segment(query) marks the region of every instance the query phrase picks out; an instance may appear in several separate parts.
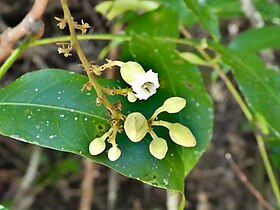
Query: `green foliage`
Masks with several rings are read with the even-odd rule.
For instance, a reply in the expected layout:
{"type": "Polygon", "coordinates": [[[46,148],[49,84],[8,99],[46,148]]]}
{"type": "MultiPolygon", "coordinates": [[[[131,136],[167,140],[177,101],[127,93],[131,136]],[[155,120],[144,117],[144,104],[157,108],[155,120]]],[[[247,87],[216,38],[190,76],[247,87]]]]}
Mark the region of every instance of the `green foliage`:
{"type": "Polygon", "coordinates": [[[221,54],[221,58],[227,65],[231,66],[240,88],[246,99],[249,107],[252,108],[255,113],[261,114],[269,125],[280,135],[280,126],[279,122],[280,116],[280,95],[279,91],[280,87],[280,76],[278,72],[271,70],[266,68],[263,62],[258,58],[255,55],[242,52],[235,52],[226,48],[221,45],[212,43],[214,44],[210,45],[219,53],[221,54]]]}
{"type": "Polygon", "coordinates": [[[198,19],[204,29],[213,36],[214,39],[216,40],[220,39],[220,35],[219,28],[218,20],[215,14],[209,10],[208,9],[205,5],[200,4],[197,0],[185,0],[185,2],[190,9],[191,9],[194,14],[198,19]]]}
{"type": "Polygon", "coordinates": [[[257,29],[249,29],[246,31],[241,33],[233,40],[231,42],[229,46],[231,49],[249,52],[257,52],[264,49],[273,48],[280,48],[280,27],[278,26],[264,26],[264,27],[257,29]]]}

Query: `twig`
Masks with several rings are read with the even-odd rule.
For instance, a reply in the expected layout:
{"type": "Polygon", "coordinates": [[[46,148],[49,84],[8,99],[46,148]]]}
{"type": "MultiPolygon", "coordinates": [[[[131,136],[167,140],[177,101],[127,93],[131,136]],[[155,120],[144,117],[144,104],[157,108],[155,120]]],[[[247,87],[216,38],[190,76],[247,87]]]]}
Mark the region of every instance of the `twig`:
{"type": "Polygon", "coordinates": [[[262,17],[258,11],[256,9],[251,0],[240,0],[241,4],[241,7],[244,13],[249,20],[252,26],[259,28],[263,26],[264,26],[264,21],[262,17]]]}
{"type": "Polygon", "coordinates": [[[83,160],[84,166],[84,175],[83,180],[81,186],[81,193],[80,210],[90,210],[91,208],[93,197],[93,188],[95,180],[94,172],[95,166],[96,165],[93,161],[86,159],[83,160]]]}
{"type": "Polygon", "coordinates": [[[67,2],[67,0],[61,0],[61,3],[64,14],[64,18],[65,18],[68,24],[71,38],[71,42],[73,46],[76,50],[80,60],[86,72],[88,77],[91,84],[94,88],[99,98],[107,109],[111,111],[112,115],[116,114],[116,110],[114,110],[112,105],[105,96],[102,91],[102,89],[96,78],[92,72],[90,72],[91,65],[90,63],[83,52],[83,51],[78,41],[77,36],[75,30],[74,22],[69,8],[67,2]]]}
{"type": "Polygon", "coordinates": [[[179,193],[174,191],[168,190],[167,191],[167,199],[166,204],[167,206],[167,210],[177,210],[179,205],[179,193]]]}
{"type": "Polygon", "coordinates": [[[237,164],[232,158],[231,154],[227,153],[225,156],[226,158],[229,162],[231,167],[234,171],[238,177],[244,184],[249,191],[256,197],[259,202],[265,209],[270,210],[274,210],[274,209],[264,198],[260,193],[253,185],[248,179],[246,176],[237,164]]]}
{"type": "Polygon", "coordinates": [[[34,200],[34,194],[29,192],[31,191],[30,190],[34,181],[36,178],[37,172],[39,165],[40,162],[41,148],[37,146],[34,146],[33,149],[28,167],[26,172],[21,182],[18,190],[12,207],[11,210],[24,210],[29,209],[34,200]]]}
{"type": "Polygon", "coordinates": [[[15,43],[25,36],[29,34],[32,34],[41,37],[43,33],[44,25],[40,20],[40,19],[44,12],[48,2],[48,0],[35,0],[34,4],[30,11],[29,12],[25,17],[18,25],[13,28],[9,28],[1,34],[0,39],[0,63],[5,58],[12,53],[13,47],[15,43]]]}
{"type": "Polygon", "coordinates": [[[115,208],[117,198],[118,184],[118,175],[115,171],[111,169],[109,172],[108,185],[107,205],[107,209],[110,210],[114,210],[115,208]]]}

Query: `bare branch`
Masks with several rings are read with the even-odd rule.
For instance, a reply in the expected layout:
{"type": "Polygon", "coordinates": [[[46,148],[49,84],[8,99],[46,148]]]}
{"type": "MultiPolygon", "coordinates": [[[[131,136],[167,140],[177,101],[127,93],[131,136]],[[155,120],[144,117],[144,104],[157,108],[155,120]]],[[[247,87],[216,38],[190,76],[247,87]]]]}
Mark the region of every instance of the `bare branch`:
{"type": "Polygon", "coordinates": [[[0,35],[0,62],[12,53],[13,47],[15,43],[25,36],[29,34],[32,34],[38,36],[36,37],[41,37],[43,33],[44,29],[44,25],[42,21],[41,22],[41,17],[43,14],[47,5],[48,1],[49,0],[35,0],[33,6],[29,12],[25,17],[18,25],[13,28],[9,28],[0,35]]]}
{"type": "Polygon", "coordinates": [[[237,164],[232,158],[231,154],[227,153],[225,156],[226,158],[229,162],[231,167],[234,171],[238,177],[244,184],[249,191],[256,197],[259,202],[265,209],[269,210],[273,210],[273,208],[264,198],[261,194],[253,185],[248,179],[246,176],[237,164]]]}

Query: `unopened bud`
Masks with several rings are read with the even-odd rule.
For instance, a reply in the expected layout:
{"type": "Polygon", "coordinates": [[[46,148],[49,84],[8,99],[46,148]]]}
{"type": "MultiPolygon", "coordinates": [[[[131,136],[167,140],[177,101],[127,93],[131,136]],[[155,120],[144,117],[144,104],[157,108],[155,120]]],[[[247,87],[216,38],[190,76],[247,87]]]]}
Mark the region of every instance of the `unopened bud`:
{"type": "Polygon", "coordinates": [[[151,142],[149,146],[149,150],[152,155],[156,158],[161,160],[162,159],[164,158],[167,152],[168,148],[166,141],[162,138],[155,137],[157,138],[154,138],[151,142]]]}
{"type": "Polygon", "coordinates": [[[127,95],[128,101],[132,103],[136,101],[137,99],[136,95],[134,95],[136,94],[131,91],[129,91],[127,95]]]}
{"type": "Polygon", "coordinates": [[[172,98],[168,98],[161,107],[158,108],[153,115],[153,119],[154,118],[160,113],[165,111],[169,113],[176,113],[182,110],[186,105],[186,100],[184,98],[178,97],[170,97],[172,98]]]}
{"type": "Polygon", "coordinates": [[[136,62],[128,61],[130,62],[123,63],[121,66],[120,70],[121,76],[125,82],[129,84],[134,81],[136,80],[139,75],[145,75],[145,71],[142,67],[141,65],[136,62]]]}
{"type": "Polygon", "coordinates": [[[105,139],[101,137],[102,138],[97,138],[92,141],[89,146],[89,151],[91,155],[97,155],[101,153],[105,150],[106,145],[105,143],[105,139]]]}
{"type": "Polygon", "coordinates": [[[169,130],[169,134],[172,140],[176,143],[182,146],[187,147],[192,147],[196,145],[196,140],[191,131],[186,127],[179,123],[170,123],[169,130]]]}
{"type": "Polygon", "coordinates": [[[128,115],[124,123],[124,129],[129,139],[134,142],[138,142],[142,140],[145,136],[148,130],[148,124],[146,119],[142,114],[138,112],[135,112],[128,115]]]}
{"type": "Polygon", "coordinates": [[[115,161],[120,157],[121,153],[121,151],[117,146],[113,145],[109,150],[108,152],[108,156],[109,160],[114,161],[115,161]]]}

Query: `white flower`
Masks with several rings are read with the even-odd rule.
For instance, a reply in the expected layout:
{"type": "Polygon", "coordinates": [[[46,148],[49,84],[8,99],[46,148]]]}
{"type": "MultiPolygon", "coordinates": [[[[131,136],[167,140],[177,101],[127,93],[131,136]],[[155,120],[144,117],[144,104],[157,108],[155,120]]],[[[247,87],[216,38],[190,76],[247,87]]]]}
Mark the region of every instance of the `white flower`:
{"type": "Polygon", "coordinates": [[[153,72],[151,69],[143,75],[140,75],[133,81],[129,84],[131,85],[134,92],[136,93],[135,96],[141,100],[145,100],[156,93],[156,89],[159,87],[158,74],[153,72]]]}
{"type": "Polygon", "coordinates": [[[132,61],[124,63],[116,64],[121,67],[120,71],[121,75],[125,82],[126,82],[130,85],[131,85],[132,89],[135,94],[136,97],[141,100],[145,100],[149,98],[152,95],[156,93],[156,89],[159,87],[158,74],[153,72],[154,71],[150,70],[147,72],[145,72],[141,65],[136,62],[130,62],[132,61]]]}

